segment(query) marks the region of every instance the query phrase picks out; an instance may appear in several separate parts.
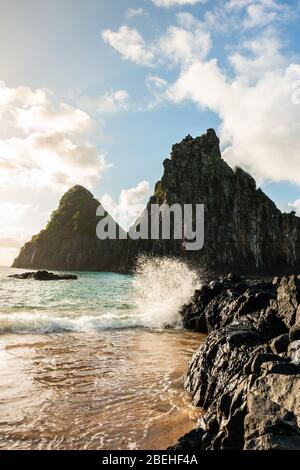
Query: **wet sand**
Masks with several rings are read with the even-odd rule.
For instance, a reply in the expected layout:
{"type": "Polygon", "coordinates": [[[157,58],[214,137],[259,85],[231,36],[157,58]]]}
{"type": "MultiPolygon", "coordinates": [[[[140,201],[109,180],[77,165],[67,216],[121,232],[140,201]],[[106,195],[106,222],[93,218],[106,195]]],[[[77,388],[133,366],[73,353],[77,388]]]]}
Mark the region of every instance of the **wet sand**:
{"type": "Polygon", "coordinates": [[[192,354],[204,340],[204,335],[180,330],[166,331],[153,331],[142,329],[119,330],[104,330],[93,333],[64,333],[43,335],[37,334],[5,334],[0,337],[0,449],[157,449],[164,449],[177,441],[178,437],[194,427],[201,411],[192,406],[190,398],[183,389],[183,377],[192,354]]]}

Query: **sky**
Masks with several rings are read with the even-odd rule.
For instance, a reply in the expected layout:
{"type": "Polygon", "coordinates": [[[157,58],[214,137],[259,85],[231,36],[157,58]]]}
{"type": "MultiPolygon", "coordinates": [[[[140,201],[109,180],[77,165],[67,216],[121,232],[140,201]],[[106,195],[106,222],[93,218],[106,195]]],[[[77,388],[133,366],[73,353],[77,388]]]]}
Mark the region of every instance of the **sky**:
{"type": "Polygon", "coordinates": [[[255,177],[258,184],[282,210],[300,212],[300,0],[81,0],[0,0],[0,265],[10,265],[17,254],[21,245],[44,227],[64,192],[75,184],[81,184],[89,189],[115,217],[128,207],[132,219],[139,214],[162,174],[162,161],[169,156],[172,145],[191,133],[194,138],[213,126],[220,135],[223,157],[230,166],[241,166],[255,177]]]}

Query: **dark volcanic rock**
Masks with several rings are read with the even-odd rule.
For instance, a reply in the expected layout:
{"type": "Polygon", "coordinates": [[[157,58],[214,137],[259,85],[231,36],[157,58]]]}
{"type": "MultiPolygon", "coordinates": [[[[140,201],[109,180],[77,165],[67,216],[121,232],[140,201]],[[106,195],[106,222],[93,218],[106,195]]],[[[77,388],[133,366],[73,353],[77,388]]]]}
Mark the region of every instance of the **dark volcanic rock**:
{"type": "MultiPolygon", "coordinates": [[[[271,282],[244,281],[236,278],[227,278],[204,286],[196,292],[190,304],[183,308],[182,313],[185,323],[210,331],[206,341],[194,355],[186,375],[185,384],[186,388],[192,395],[194,403],[205,410],[200,422],[197,434],[192,434],[193,449],[254,449],[258,450],[277,449],[300,449],[300,353],[299,324],[295,323],[300,302],[298,276],[291,276],[271,282]],[[198,439],[196,447],[193,439],[198,439]]],[[[190,438],[188,434],[181,439],[178,449],[190,444],[190,438]]]]}
{"type": "Polygon", "coordinates": [[[196,138],[189,136],[173,146],[170,158],[164,161],[164,173],[162,179],[156,185],[155,191],[148,204],[148,210],[151,204],[205,204],[205,238],[203,250],[198,251],[186,251],[183,240],[148,240],[128,241],[127,266],[132,267],[137,256],[142,253],[160,256],[170,255],[181,257],[195,265],[204,272],[223,273],[230,270],[248,274],[283,272],[300,270],[300,219],[293,214],[281,213],[270,199],[259,189],[251,176],[240,168],[231,169],[221,157],[218,137],[213,129],[209,129],[206,134],[196,138]]]}
{"type": "MultiPolygon", "coordinates": [[[[274,204],[256,185],[254,179],[246,172],[239,168],[232,170],[221,157],[219,140],[214,130],[210,128],[205,135],[195,138],[188,136],[173,146],[170,157],[164,161],[164,173],[162,179],[156,184],[155,191],[147,206],[149,211],[151,204],[180,204],[183,209],[183,204],[205,204],[204,247],[200,250],[190,251],[186,250],[184,239],[174,239],[174,228],[171,217],[171,240],[161,240],[142,239],[134,240],[99,240],[96,236],[96,226],[100,218],[96,216],[96,209],[100,205],[90,192],[81,186],[74,186],[62,197],[58,210],[54,211],[47,227],[23,246],[12,266],[20,268],[103,271],[130,271],[134,269],[136,261],[140,255],[181,257],[206,273],[222,274],[230,270],[248,274],[253,273],[283,272],[300,270],[300,219],[293,214],[281,213],[274,204]]],[[[293,286],[291,286],[291,297],[280,301],[283,308],[293,297],[293,286]]],[[[227,280],[238,284],[240,279],[233,274],[227,280]]],[[[148,216],[144,214],[135,222],[136,227],[148,216]]],[[[290,316],[296,314],[291,307],[290,316]]]]}
{"type": "MultiPolygon", "coordinates": [[[[270,306],[270,301],[276,299],[276,287],[272,282],[262,281],[253,282],[245,281],[239,278],[231,280],[228,276],[222,280],[203,285],[200,289],[196,291],[190,303],[182,308],[181,312],[183,319],[183,324],[186,329],[193,329],[202,332],[212,331],[217,328],[223,327],[229,324],[234,320],[238,320],[242,318],[246,318],[250,315],[253,320],[254,314],[259,312],[261,309],[265,309],[270,306]]],[[[275,317],[278,324],[282,323],[279,318],[275,317]]],[[[269,315],[271,314],[271,310],[269,310],[269,315]]]]}
{"type": "Polygon", "coordinates": [[[178,443],[174,446],[167,449],[168,450],[175,450],[178,452],[187,453],[191,453],[197,451],[199,448],[199,442],[202,438],[204,433],[204,431],[200,428],[193,430],[180,438],[179,439],[178,443]]]}
{"type": "Polygon", "coordinates": [[[96,211],[100,204],[89,191],[81,186],[73,186],[61,199],[58,210],[54,211],[46,228],[24,245],[21,249],[20,253],[13,263],[13,267],[32,269],[46,269],[78,271],[119,271],[123,269],[122,257],[124,253],[124,244],[127,240],[99,240],[96,235],[96,227],[101,217],[96,217],[96,211]]]}
{"type": "Polygon", "coordinates": [[[26,272],[21,274],[17,274],[11,275],[8,277],[19,279],[32,279],[41,281],[62,280],[76,280],[79,278],[75,275],[67,274],[56,274],[43,270],[44,271],[30,272],[26,272]]]}

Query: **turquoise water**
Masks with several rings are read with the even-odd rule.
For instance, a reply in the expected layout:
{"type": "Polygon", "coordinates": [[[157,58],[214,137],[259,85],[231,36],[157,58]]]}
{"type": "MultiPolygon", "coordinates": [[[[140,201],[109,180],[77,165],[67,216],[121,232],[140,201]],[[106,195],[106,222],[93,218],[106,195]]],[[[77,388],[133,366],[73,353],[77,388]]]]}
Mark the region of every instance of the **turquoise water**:
{"type": "Polygon", "coordinates": [[[82,332],[108,328],[126,328],[135,327],[162,328],[166,326],[180,327],[181,321],[179,313],[180,307],[190,298],[198,284],[197,275],[181,262],[174,260],[146,260],[141,263],[138,273],[134,276],[111,273],[93,273],[75,272],[78,276],[78,280],[54,281],[40,281],[9,278],[9,274],[22,273],[20,269],[0,268],[0,334],[12,332],[17,333],[45,333],[69,331],[82,332]]]}
{"type": "Polygon", "coordinates": [[[22,280],[9,278],[8,275],[23,272],[22,270],[4,268],[0,268],[0,332],[37,332],[44,333],[58,331],[85,331],[100,328],[119,328],[137,326],[139,322],[136,302],[133,297],[133,276],[110,273],[74,273],[78,275],[78,281],[57,281],[41,282],[33,280],[22,280]]]}
{"type": "Polygon", "coordinates": [[[178,437],[195,427],[199,414],[183,389],[182,378],[192,354],[203,340],[200,334],[181,330],[180,306],[192,295],[198,282],[194,273],[181,263],[170,260],[147,260],[136,275],[131,276],[108,273],[78,273],[78,281],[42,281],[11,279],[7,275],[23,271],[0,267],[0,449],[164,449],[175,443],[178,437]],[[166,325],[174,327],[165,330],[166,325]]]}

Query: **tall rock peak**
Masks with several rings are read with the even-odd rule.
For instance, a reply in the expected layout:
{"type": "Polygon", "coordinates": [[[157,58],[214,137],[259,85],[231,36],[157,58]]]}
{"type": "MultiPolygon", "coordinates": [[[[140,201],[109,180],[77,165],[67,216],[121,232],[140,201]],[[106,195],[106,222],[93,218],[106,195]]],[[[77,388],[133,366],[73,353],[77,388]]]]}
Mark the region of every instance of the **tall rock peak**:
{"type": "MultiPolygon", "coordinates": [[[[162,178],[156,183],[154,192],[147,205],[154,204],[205,204],[205,237],[203,250],[186,252],[184,240],[99,240],[96,236],[96,227],[98,220],[95,213],[99,203],[88,190],[79,185],[73,187],[62,197],[58,209],[54,212],[46,228],[24,245],[14,263],[14,267],[31,268],[110,271],[130,270],[133,266],[136,258],[142,253],[156,256],[176,256],[184,259],[208,272],[221,273],[234,270],[244,274],[295,271],[300,269],[300,219],[293,214],[283,214],[276,206],[257,186],[252,176],[241,168],[233,169],[222,159],[218,137],[213,129],[209,129],[204,135],[194,138],[189,135],[173,146],[170,157],[163,162],[164,172],[162,178]]],[[[139,218],[139,224],[145,215],[139,218]]]]}
{"type": "Polygon", "coordinates": [[[256,183],[253,177],[241,168],[232,169],[221,157],[219,140],[214,130],[210,128],[203,136],[194,138],[189,135],[173,147],[170,157],[164,161],[164,173],[161,180],[156,184],[154,193],[149,202],[153,204],[205,204],[205,236],[204,247],[201,251],[185,252],[183,240],[141,240],[129,243],[128,264],[139,254],[144,252],[153,255],[177,255],[193,263],[209,272],[227,272],[231,270],[247,273],[267,273],[273,271],[289,271],[300,268],[300,219],[292,214],[282,214],[271,200],[261,190],[256,188],[256,183]]]}
{"type": "Polygon", "coordinates": [[[13,267],[28,268],[99,271],[119,271],[122,267],[122,255],[125,251],[124,246],[125,240],[99,240],[96,235],[96,228],[100,218],[95,214],[100,204],[88,190],[82,186],[76,185],[68,190],[61,198],[58,209],[53,212],[45,229],[35,236],[21,248],[20,254],[13,263],[13,267]]]}

